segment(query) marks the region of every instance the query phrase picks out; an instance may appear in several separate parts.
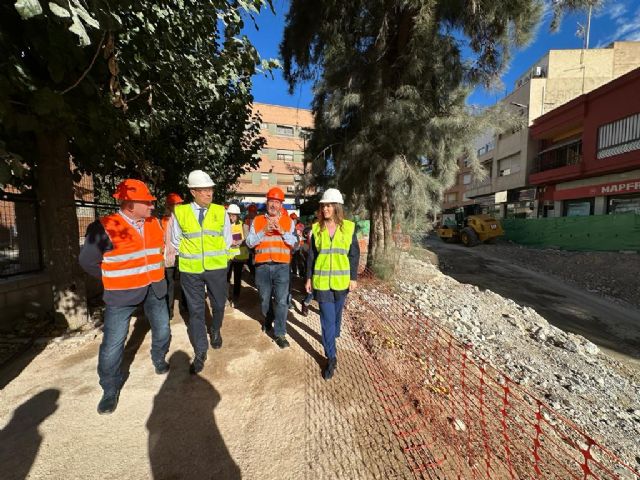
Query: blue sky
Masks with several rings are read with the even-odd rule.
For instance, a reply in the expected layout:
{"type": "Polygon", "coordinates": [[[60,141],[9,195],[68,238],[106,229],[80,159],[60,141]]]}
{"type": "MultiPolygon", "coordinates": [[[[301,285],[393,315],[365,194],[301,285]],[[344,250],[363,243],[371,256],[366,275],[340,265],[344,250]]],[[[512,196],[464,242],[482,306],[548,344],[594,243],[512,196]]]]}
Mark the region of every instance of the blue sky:
{"type": "MultiPolygon", "coordinates": [[[[573,14],[564,16],[559,32],[551,33],[549,27],[551,16],[547,9],[537,34],[531,43],[523,49],[514,52],[513,60],[501,78],[507,91],[511,91],[515,80],[550,49],[562,49],[581,48],[583,40],[575,35],[579,23],[586,25],[586,12],[573,14]]],[[[605,0],[602,7],[593,13],[591,23],[590,48],[606,46],[614,40],[640,40],[640,0],[605,0]]],[[[252,23],[248,21],[245,31],[263,58],[278,58],[278,47],[281,40],[288,4],[288,0],[274,0],[275,15],[269,11],[263,11],[256,20],[259,26],[259,32],[255,29],[252,23]]],[[[309,109],[312,99],[311,83],[298,86],[293,95],[289,95],[287,85],[282,76],[281,71],[276,71],[273,78],[262,75],[255,75],[253,92],[256,101],[261,102],[309,109]]],[[[505,90],[488,92],[483,89],[478,89],[469,96],[468,103],[480,105],[491,105],[504,96],[505,90]]]]}

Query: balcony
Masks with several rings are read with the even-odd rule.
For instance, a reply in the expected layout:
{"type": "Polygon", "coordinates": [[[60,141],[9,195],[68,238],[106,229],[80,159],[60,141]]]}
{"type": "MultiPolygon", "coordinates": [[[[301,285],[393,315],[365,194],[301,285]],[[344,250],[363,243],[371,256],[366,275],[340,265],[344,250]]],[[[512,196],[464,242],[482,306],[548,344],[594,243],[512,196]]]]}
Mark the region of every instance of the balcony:
{"type": "Polygon", "coordinates": [[[582,139],[574,140],[576,139],[546,149],[539,153],[534,162],[530,177],[530,183],[535,184],[542,184],[551,181],[557,181],[569,179],[579,174],[582,166],[582,139]]]}
{"type": "Polygon", "coordinates": [[[532,173],[537,173],[573,165],[578,165],[582,160],[582,139],[577,140],[573,140],[569,143],[554,146],[539,153],[534,162],[532,173]]]}

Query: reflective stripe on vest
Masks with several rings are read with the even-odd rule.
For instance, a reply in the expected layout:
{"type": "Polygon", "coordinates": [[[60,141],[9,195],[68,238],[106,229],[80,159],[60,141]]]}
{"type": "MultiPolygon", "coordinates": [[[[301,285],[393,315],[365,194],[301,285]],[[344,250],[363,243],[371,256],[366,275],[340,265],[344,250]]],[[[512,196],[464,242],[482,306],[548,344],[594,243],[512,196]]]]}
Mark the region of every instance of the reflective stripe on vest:
{"type": "MultiPolygon", "coordinates": [[[[229,256],[230,260],[241,261],[245,261],[249,258],[249,254],[248,249],[245,245],[242,245],[238,247],[230,247],[229,252],[229,256]]],[[[240,235],[240,239],[244,241],[244,232],[242,223],[236,223],[231,225],[232,234],[235,242],[237,235],[240,235]]]]}
{"type": "MultiPolygon", "coordinates": [[[[261,263],[273,262],[280,263],[289,263],[291,259],[291,247],[285,243],[281,235],[265,234],[259,244],[255,246],[255,255],[254,259],[256,264],[261,263]]],[[[268,224],[266,215],[256,216],[253,222],[254,231],[257,233],[264,230],[268,224]]],[[[280,229],[284,232],[290,232],[292,226],[290,217],[286,215],[282,215],[279,220],[280,229]]]]}
{"type": "Polygon", "coordinates": [[[175,206],[174,215],[182,231],[182,236],[178,252],[180,261],[178,265],[180,272],[197,274],[209,270],[226,269],[228,261],[228,254],[223,234],[224,222],[226,213],[223,206],[212,204],[208,207],[201,227],[190,203],[175,206]]]}
{"type": "Polygon", "coordinates": [[[105,290],[126,290],[140,288],[164,279],[164,233],[160,224],[156,218],[149,218],[145,220],[142,235],[123,218],[119,213],[100,218],[100,220],[113,246],[112,250],[103,254],[103,260],[101,264],[102,282],[105,290]]]}
{"type": "Polygon", "coordinates": [[[344,219],[342,226],[337,228],[332,239],[329,235],[327,228],[320,231],[319,223],[314,224],[312,228],[314,243],[318,252],[318,256],[315,260],[315,264],[312,278],[313,290],[344,290],[348,289],[350,281],[350,265],[348,255],[351,245],[355,228],[355,223],[344,219]]]}

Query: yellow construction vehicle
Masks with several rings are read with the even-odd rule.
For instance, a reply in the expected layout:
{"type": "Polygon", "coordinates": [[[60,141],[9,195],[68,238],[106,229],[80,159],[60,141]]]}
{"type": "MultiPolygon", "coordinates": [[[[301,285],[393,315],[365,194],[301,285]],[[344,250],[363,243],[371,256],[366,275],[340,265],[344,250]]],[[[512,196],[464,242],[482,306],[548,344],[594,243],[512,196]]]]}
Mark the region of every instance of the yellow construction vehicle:
{"type": "Polygon", "coordinates": [[[499,221],[492,216],[487,214],[478,213],[477,206],[473,205],[467,207],[447,210],[442,213],[440,223],[436,230],[439,237],[445,242],[455,242],[460,241],[466,246],[470,247],[478,245],[480,243],[492,243],[496,238],[504,235],[504,231],[499,221]]]}

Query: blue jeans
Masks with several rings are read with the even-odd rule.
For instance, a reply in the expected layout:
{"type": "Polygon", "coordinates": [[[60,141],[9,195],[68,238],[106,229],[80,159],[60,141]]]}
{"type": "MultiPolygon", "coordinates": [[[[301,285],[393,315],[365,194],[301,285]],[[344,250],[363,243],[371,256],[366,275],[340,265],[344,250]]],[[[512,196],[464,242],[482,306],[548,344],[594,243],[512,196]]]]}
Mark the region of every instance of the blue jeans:
{"type": "MultiPolygon", "coordinates": [[[[113,394],[122,387],[123,377],[120,369],[123,357],[125,342],[128,334],[131,315],[136,311],[138,305],[126,306],[106,306],[102,342],[99,349],[98,372],[101,386],[106,394],[113,394]]],[[[149,287],[143,305],[145,315],[150,324],[152,333],[151,354],[153,365],[162,364],[169,349],[171,337],[166,297],[158,298],[155,294],[153,288],[149,287]]]]}
{"type": "Polygon", "coordinates": [[[290,281],[290,265],[287,263],[278,263],[276,264],[256,264],[256,270],[255,281],[259,294],[262,314],[265,320],[266,326],[275,323],[274,332],[275,336],[286,336],[286,321],[288,313],[289,279],[290,281]]]}
{"type": "Polygon", "coordinates": [[[342,318],[342,313],[346,298],[346,295],[335,300],[335,302],[319,302],[321,328],[322,334],[322,341],[326,357],[329,359],[336,358],[336,338],[340,337],[340,333],[342,318]]]}

